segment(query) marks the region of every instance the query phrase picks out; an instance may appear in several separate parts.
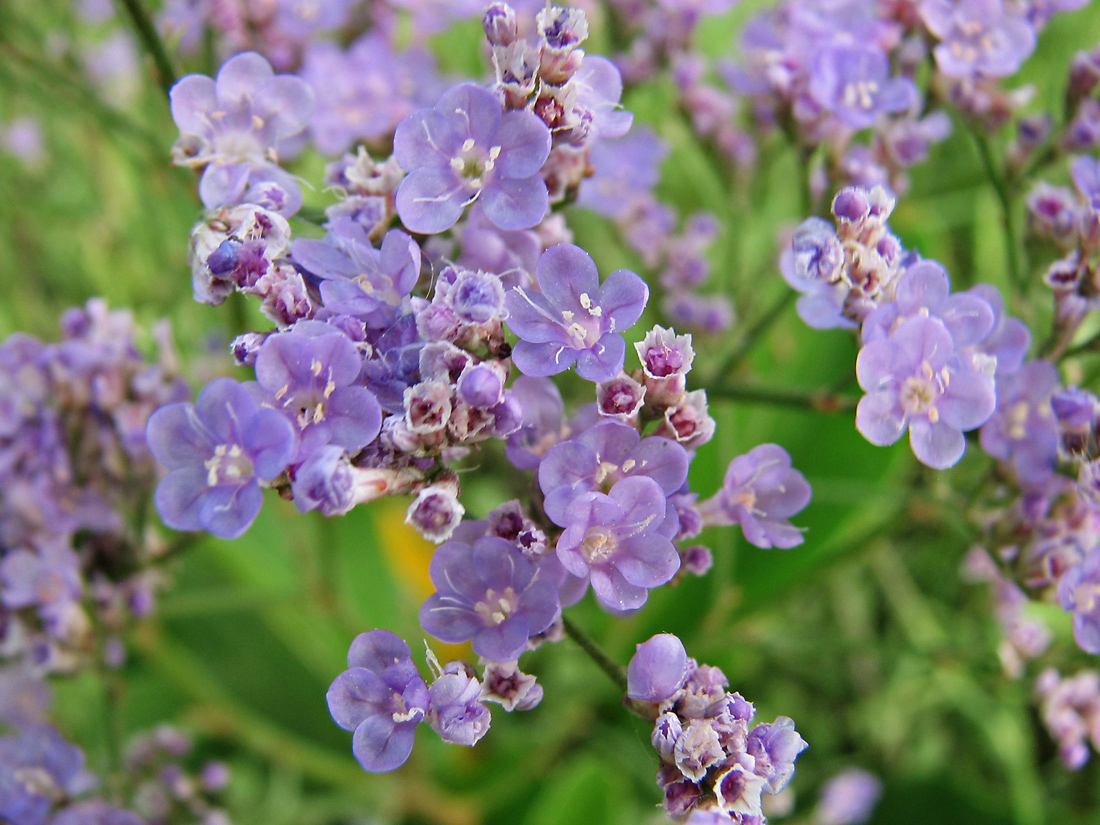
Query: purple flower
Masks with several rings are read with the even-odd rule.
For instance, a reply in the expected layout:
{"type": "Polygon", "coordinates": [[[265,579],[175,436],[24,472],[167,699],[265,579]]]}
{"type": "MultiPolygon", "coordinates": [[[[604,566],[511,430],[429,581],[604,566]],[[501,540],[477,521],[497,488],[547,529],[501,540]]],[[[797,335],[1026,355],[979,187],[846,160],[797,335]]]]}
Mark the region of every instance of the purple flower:
{"type": "Polygon", "coordinates": [[[513,286],[505,298],[509,327],[520,339],[513,350],[513,361],[522,373],[533,376],[547,376],[560,373],[576,363],[577,374],[592,382],[608,381],[618,375],[625,361],[625,343],[621,334],[638,320],[648,300],[649,289],[639,276],[627,270],[615,270],[601,285],[595,263],[582,249],[571,244],[560,244],[545,250],[535,270],[541,293],[513,286]]]}
{"type": "Polygon", "coordinates": [[[754,771],[768,781],[763,791],[770,794],[777,794],[786,787],[794,773],[794,760],[808,745],[796,731],[792,719],[780,716],[772,723],[765,723],[757,726],[749,733],[746,749],[756,760],[754,771]]]}
{"type": "Polygon", "coordinates": [[[687,478],[689,459],[685,449],[670,439],[653,436],[642,439],[637,430],[616,420],[602,420],[573,439],[557,445],[547,453],[539,466],[539,484],[546,497],[544,508],[551,520],[562,526],[567,526],[566,511],[571,503],[587,492],[599,490],[606,493],[620,480],[633,477],[644,477],[655,481],[666,498],[680,489],[687,478]]]}
{"type": "Polygon", "coordinates": [[[338,676],[329,689],[326,697],[331,715],[340,727],[353,732],[353,752],[364,769],[371,772],[382,772],[395,769],[407,760],[413,745],[416,726],[424,719],[430,708],[429,691],[413,664],[407,644],[393,633],[383,630],[374,630],[360,635],[353,641],[348,654],[349,669],[338,676]]]}
{"type": "Polygon", "coordinates": [[[429,724],[446,742],[468,746],[476,744],[488,730],[490,723],[490,711],[481,700],[481,683],[476,677],[468,672],[468,666],[460,662],[451,662],[445,666],[441,675],[429,688],[431,707],[428,717],[429,724]]]}
{"type": "Polygon", "coordinates": [[[916,87],[909,78],[891,78],[888,58],[879,48],[866,45],[853,46],[836,44],[819,49],[815,55],[814,68],[810,75],[809,91],[814,100],[853,129],[862,129],[872,126],[880,115],[902,112],[912,107],[918,99],[916,87]]]}
{"type": "Polygon", "coordinates": [[[301,513],[316,509],[326,516],[343,515],[354,505],[354,480],[353,471],[344,449],[334,445],[327,445],[311,452],[306,460],[294,468],[291,490],[295,506],[301,513]]]}
{"type": "Polygon", "coordinates": [[[423,51],[394,52],[384,35],[371,33],[355,41],[345,52],[331,42],[319,41],[310,45],[303,58],[301,72],[303,79],[313,87],[316,97],[316,110],[308,126],[314,144],[326,155],[335,156],[347,150],[358,141],[377,141],[388,138],[400,121],[421,106],[429,105],[442,91],[432,58],[423,51]]]}
{"type": "Polygon", "coordinates": [[[1036,34],[1025,18],[1007,9],[1001,0],[921,0],[919,11],[928,29],[942,41],[934,49],[937,66],[944,75],[963,78],[976,76],[1003,77],[1014,74],[1036,47],[1036,34]]]}
{"type": "Polygon", "coordinates": [[[581,187],[576,203],[611,218],[626,219],[639,200],[652,190],[659,178],[659,165],[668,152],[668,147],[651,128],[631,129],[627,135],[617,140],[598,140],[592,144],[588,160],[596,171],[581,187]]]}
{"type": "Polygon", "coordinates": [[[879,306],[863,321],[862,336],[864,343],[888,337],[904,320],[919,315],[931,316],[941,321],[950,333],[956,349],[978,344],[984,341],[993,328],[995,321],[993,309],[983,298],[971,293],[951,293],[949,276],[939,263],[929,260],[922,260],[906,268],[896,282],[894,301],[879,306]]]}
{"type": "Polygon", "coordinates": [[[522,407],[522,423],[518,431],[508,438],[506,453],[509,460],[519,469],[534,469],[538,467],[543,455],[563,437],[564,404],[557,386],[548,378],[537,378],[521,375],[513,382],[512,393],[522,407]]]}
{"type": "Polygon", "coordinates": [[[1100,549],[1091,549],[1083,560],[1069,569],[1062,577],[1058,587],[1058,596],[1064,610],[1073,613],[1073,628],[1075,640],[1081,649],[1092,654],[1100,654],[1100,549]]]}
{"type": "Polygon", "coordinates": [[[84,755],[79,748],[65,741],[55,729],[47,725],[34,724],[23,728],[18,734],[0,737],[0,819],[20,825],[44,825],[49,816],[55,799],[75,796],[88,790],[95,784],[95,778],[84,769],[84,755]]]}
{"type": "Polygon", "coordinates": [[[820,329],[854,327],[855,323],[843,314],[850,286],[843,281],[845,274],[845,251],[833,226],[821,218],[813,217],[803,222],[794,233],[790,249],[785,251],[780,260],[780,272],[790,286],[802,294],[796,306],[800,318],[811,328],[820,329]]]}
{"type": "Polygon", "coordinates": [[[426,234],[440,233],[453,226],[469,203],[478,198],[488,219],[502,229],[515,230],[532,227],[542,219],[548,204],[547,188],[538,173],[549,153],[552,136],[538,116],[526,111],[503,112],[498,97],[475,83],[462,83],[447,90],[433,109],[420,109],[399,123],[394,138],[394,155],[408,174],[396,193],[396,206],[402,222],[410,231],[426,234]]]}
{"type": "Polygon", "coordinates": [[[361,449],[377,437],[381,423],[381,408],[372,392],[356,384],[362,365],[362,359],[353,342],[336,328],[322,322],[308,321],[297,324],[292,330],[268,336],[257,354],[255,367],[258,384],[273,398],[273,404],[294,422],[302,437],[302,453],[299,460],[316,448],[331,443],[352,451],[361,449]]]}
{"type": "Polygon", "coordinates": [[[858,383],[868,393],[859,402],[856,419],[857,428],[864,437],[877,446],[893,444],[909,429],[912,451],[921,462],[939,470],[956,464],[965,450],[963,431],[981,426],[992,414],[996,404],[993,379],[969,366],[956,355],[951,334],[940,319],[918,315],[903,322],[889,338],[870,342],[861,349],[856,363],[858,383]]]}
{"type": "Polygon", "coordinates": [[[801,511],[808,503],[812,495],[810,486],[800,472],[792,468],[790,457],[783,448],[775,444],[763,444],[730,462],[721,491],[711,499],[697,506],[706,524],[739,524],[749,542],[761,548],[777,547],[787,549],[803,543],[802,532],[788,521],[789,517],[801,511]]]}
{"type": "Polygon", "coordinates": [[[182,134],[173,153],[178,163],[205,168],[199,187],[204,206],[212,208],[239,203],[247,186],[270,181],[278,183],[291,199],[293,205],[282,212],[292,215],[301,199],[300,190],[294,178],[276,166],[280,147],[306,127],[313,109],[313,94],[308,84],[293,75],[275,75],[266,59],[254,52],[245,52],[230,59],[219,70],[216,80],[195,73],[181,78],[171,89],[171,113],[182,134]]]}
{"type": "Polygon", "coordinates": [[[566,121],[576,121],[569,136],[575,142],[599,138],[612,139],[620,138],[628,133],[633,121],[633,114],[623,110],[619,103],[622,92],[622,79],[618,68],[608,59],[593,55],[586,55],[568,85],[575,90],[574,110],[566,121]]]}
{"type": "Polygon", "coordinates": [[[633,699],[658,704],[670,698],[683,686],[688,674],[688,656],[681,640],[672,634],[657,634],[647,641],[636,646],[636,653],[630,660],[627,673],[628,683],[627,696],[633,699]]]}
{"type": "Polygon", "coordinates": [[[823,786],[815,813],[815,818],[819,825],[859,825],[869,818],[875,805],[882,794],[882,782],[872,773],[856,768],[850,768],[833,777],[823,786]]]}
{"type": "MultiPolygon", "coordinates": [[[[999,376],[1014,373],[1022,366],[1031,342],[1031,336],[1028,327],[1019,319],[1007,315],[1001,295],[997,288],[988,284],[979,284],[966,291],[984,301],[993,310],[994,324],[988,335],[978,344],[966,349],[972,360],[977,356],[993,357],[996,361],[995,374],[999,376]]],[[[982,371],[986,371],[976,360],[975,367],[982,371]]]]}
{"type": "Polygon", "coordinates": [[[427,599],[420,610],[420,621],[425,630],[444,642],[458,643],[472,640],[473,650],[488,660],[503,662],[516,660],[526,647],[528,638],[546,630],[560,612],[557,591],[551,584],[536,577],[534,565],[511,543],[495,536],[478,539],[471,545],[456,541],[447,542],[437,549],[432,558],[429,571],[437,592],[427,599]]]}
{"type": "Polygon", "coordinates": [[[177,403],[160,408],[149,417],[147,433],[148,446],[157,460],[171,471],[158,485],[154,500],[165,524],[177,530],[203,530],[224,538],[236,538],[246,531],[260,510],[262,499],[259,482],[272,480],[282,472],[297,450],[298,439],[293,427],[277,411],[260,408],[245,388],[230,378],[217,378],[202,390],[195,404],[177,403]]]}
{"type": "Polygon", "coordinates": [[[665,520],[666,496],[656,482],[647,477],[633,477],[618,482],[608,494],[589,492],[574,500],[565,511],[563,522],[568,525],[559,540],[556,548],[558,559],[568,572],[577,577],[588,575],[597,597],[604,605],[616,610],[633,610],[645,603],[649,589],[668,582],[679,568],[679,557],[671,541],[658,531],[665,520]]]}
{"type": "Polygon", "coordinates": [[[0,563],[0,599],[5,607],[16,609],[34,607],[45,622],[52,625],[61,623],[70,606],[79,599],[81,588],[80,559],[65,541],[46,541],[35,551],[24,549],[6,550],[0,563]]]}
{"type": "Polygon", "coordinates": [[[364,317],[369,327],[383,329],[392,324],[402,300],[409,296],[420,274],[421,262],[420,248],[407,234],[399,230],[392,230],[385,235],[380,251],[374,248],[364,227],[349,218],[337,219],[325,241],[295,239],[291,252],[293,261],[321,280],[320,293],[325,307],[335,312],[364,317]]]}
{"type": "Polygon", "coordinates": [[[99,800],[91,800],[68,806],[62,810],[50,821],[50,825],[146,825],[142,819],[132,812],[111,806],[99,800]]]}
{"type": "Polygon", "coordinates": [[[997,406],[992,416],[980,431],[981,448],[994,457],[1006,461],[1011,460],[1021,483],[1027,486],[1039,485],[1052,475],[1057,464],[1060,433],[1057,419],[1051,405],[1052,394],[1061,386],[1057,370],[1050,362],[1038,360],[1029,362],[1014,374],[999,377],[996,384],[997,406]]]}

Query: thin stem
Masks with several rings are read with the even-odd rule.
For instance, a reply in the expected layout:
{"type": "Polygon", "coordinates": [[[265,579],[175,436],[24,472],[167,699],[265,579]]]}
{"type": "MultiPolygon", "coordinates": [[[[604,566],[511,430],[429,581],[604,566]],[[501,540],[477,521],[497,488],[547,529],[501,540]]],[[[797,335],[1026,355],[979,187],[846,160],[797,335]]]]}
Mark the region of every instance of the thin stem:
{"type": "Polygon", "coordinates": [[[627,680],[625,669],[609,657],[568,618],[563,615],[562,619],[564,632],[586,653],[587,653],[624,694],[627,689],[627,680]]]}
{"type": "Polygon", "coordinates": [[[735,349],[729,353],[713,375],[709,383],[716,383],[731,372],[745,357],[763,334],[767,332],[778,320],[796,297],[796,293],[790,289],[785,289],[780,299],[759,318],[752,325],[744,334],[735,349]]]}
{"type": "Polygon", "coordinates": [[[740,385],[717,384],[707,388],[708,397],[716,397],[730,400],[807,409],[819,412],[834,413],[855,411],[859,399],[850,396],[837,395],[827,390],[810,391],[763,388],[740,385]]]}
{"type": "MultiPolygon", "coordinates": [[[[1100,332],[1082,342],[1065,350],[1057,356],[1059,360],[1085,354],[1094,354],[1100,351],[1100,332]]],[[[1053,346],[1044,349],[1044,351],[1052,350],[1053,346]]]]}
{"type": "Polygon", "coordinates": [[[103,695],[104,727],[107,755],[107,766],[113,793],[118,790],[115,786],[122,766],[122,727],[120,709],[122,687],[117,674],[105,669],[102,673],[103,679],[103,695]]]}
{"type": "Polygon", "coordinates": [[[141,4],[140,0],[120,0],[132,22],[137,34],[143,45],[154,61],[162,89],[167,97],[176,80],[176,76],[163,42],[146,10],[141,4]]]}
{"type": "MultiPolygon", "coordinates": [[[[65,96],[68,102],[85,109],[113,130],[143,142],[153,154],[162,155],[165,150],[160,138],[122,113],[102,102],[94,90],[74,80],[25,52],[9,40],[0,37],[0,51],[11,57],[13,63],[19,65],[35,75],[26,80],[51,93],[59,92],[65,96]]],[[[4,77],[6,85],[17,82],[16,76],[0,63],[5,70],[0,71],[0,77],[4,77]]]]}
{"type": "Polygon", "coordinates": [[[988,138],[973,129],[972,133],[986,174],[999,200],[1002,214],[1002,224],[1005,248],[1011,282],[1018,291],[1024,287],[1024,266],[1019,235],[1016,226],[1013,205],[1013,193],[1007,179],[997,168],[988,138]]]}

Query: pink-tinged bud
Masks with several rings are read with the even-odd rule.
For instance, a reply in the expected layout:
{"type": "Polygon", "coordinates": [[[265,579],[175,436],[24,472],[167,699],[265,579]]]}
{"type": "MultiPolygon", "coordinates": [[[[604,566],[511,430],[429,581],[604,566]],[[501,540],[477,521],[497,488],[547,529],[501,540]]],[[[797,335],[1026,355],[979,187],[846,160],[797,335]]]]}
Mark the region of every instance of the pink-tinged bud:
{"type": "Polygon", "coordinates": [[[600,414],[620,420],[629,425],[638,422],[638,416],[646,397],[646,387],[623,372],[618,377],[597,385],[597,405],[600,414]]]}
{"type": "Polygon", "coordinates": [[[465,513],[465,509],[458,499],[458,489],[457,480],[447,480],[421,490],[408,509],[405,522],[416,528],[425,538],[437,543],[441,543],[449,539],[465,513]]]}
{"type": "Polygon", "coordinates": [[[516,14],[513,8],[505,2],[495,2],[486,9],[482,18],[482,25],[488,42],[494,46],[508,46],[518,38],[518,24],[516,14]]]}

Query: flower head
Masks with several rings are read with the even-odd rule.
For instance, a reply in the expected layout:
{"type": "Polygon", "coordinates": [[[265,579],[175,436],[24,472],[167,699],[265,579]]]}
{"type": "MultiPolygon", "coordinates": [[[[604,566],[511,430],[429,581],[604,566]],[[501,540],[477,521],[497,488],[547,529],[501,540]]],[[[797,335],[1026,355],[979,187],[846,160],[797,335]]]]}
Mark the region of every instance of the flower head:
{"type": "Polygon", "coordinates": [[[282,472],[297,450],[298,440],[293,426],[277,411],[259,407],[249,392],[230,378],[217,378],[201,392],[195,404],[179,403],[163,406],[150,416],[147,427],[148,444],[156,459],[171,471],[157,486],[155,499],[158,510],[167,525],[178,530],[203,530],[224,538],[236,538],[246,531],[260,510],[262,499],[259,482],[272,480],[282,472]]]}
{"type": "Polygon", "coordinates": [[[551,132],[539,118],[528,111],[503,112],[499,99],[490,91],[470,81],[448,89],[434,108],[415,111],[398,124],[394,139],[394,153],[401,166],[409,173],[397,191],[396,206],[404,226],[411,231],[428,234],[443,232],[455,224],[468,204],[478,198],[488,219],[502,229],[515,230],[532,227],[542,219],[548,204],[547,188],[537,173],[550,152],[551,132]]]}
{"type": "Polygon", "coordinates": [[[536,270],[540,292],[513,286],[505,298],[508,325],[520,339],[513,350],[513,361],[524,375],[547,376],[562,372],[575,364],[579,376],[594,382],[609,381],[621,372],[625,359],[625,343],[621,334],[638,320],[648,300],[649,289],[639,276],[627,270],[615,270],[601,285],[595,264],[587,253],[573,244],[560,244],[549,249],[540,257],[536,270]]]}
{"type": "Polygon", "coordinates": [[[406,761],[412,749],[416,726],[425,718],[430,708],[429,690],[412,662],[409,648],[403,640],[387,630],[374,630],[360,635],[353,641],[348,654],[349,669],[338,676],[329,689],[326,697],[331,715],[339,726],[354,733],[353,752],[364,769],[371,772],[382,772],[395,769],[406,761]]]}

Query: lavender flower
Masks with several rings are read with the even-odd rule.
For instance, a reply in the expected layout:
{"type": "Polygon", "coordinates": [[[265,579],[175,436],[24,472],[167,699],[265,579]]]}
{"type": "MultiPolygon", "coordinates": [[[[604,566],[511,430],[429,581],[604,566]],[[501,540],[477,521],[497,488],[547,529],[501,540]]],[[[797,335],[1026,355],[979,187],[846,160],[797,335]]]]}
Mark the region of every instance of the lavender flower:
{"type": "Polygon", "coordinates": [[[680,489],[687,477],[689,458],[685,449],[670,439],[652,436],[642,439],[636,429],[615,420],[603,420],[574,438],[557,445],[547,453],[539,466],[539,484],[546,497],[544,508],[551,520],[564,527],[567,523],[566,511],[571,503],[587,492],[594,491],[608,492],[621,480],[633,477],[644,477],[655,481],[665,498],[680,489]]]}
{"type": "Polygon", "coordinates": [[[1092,548],[1081,562],[1070,568],[1061,579],[1058,588],[1058,596],[1063,608],[1068,612],[1073,612],[1073,629],[1076,642],[1085,651],[1092,654],[1100,654],[1100,550],[1092,548]]]}
{"type": "Polygon", "coordinates": [[[59,635],[66,616],[80,596],[82,583],[79,559],[65,540],[44,542],[36,551],[21,549],[6,551],[0,564],[0,599],[5,606],[14,609],[34,607],[52,633],[59,635]]]}
{"type": "Polygon", "coordinates": [[[811,488],[801,473],[791,467],[791,458],[784,449],[774,444],[764,444],[733,460],[728,467],[722,488],[713,498],[698,505],[698,511],[707,525],[739,524],[749,542],[761,548],[779,547],[786,549],[803,543],[802,532],[788,521],[789,517],[801,511],[811,499],[811,488]]]}
{"type": "Polygon", "coordinates": [[[810,75],[809,92],[817,103],[853,129],[862,129],[872,126],[881,115],[901,112],[911,108],[918,100],[916,87],[909,78],[891,78],[888,57],[877,47],[861,45],[854,46],[837,44],[824,47],[816,52],[813,70],[810,75]]]}
{"type": "Polygon", "coordinates": [[[380,250],[376,250],[371,243],[366,229],[347,217],[336,221],[326,240],[295,239],[291,252],[294,262],[322,280],[319,288],[323,304],[335,312],[364,317],[369,327],[383,329],[393,324],[400,304],[411,292],[420,274],[421,262],[420,249],[406,233],[394,229],[386,234],[380,250]]]}
{"type": "Polygon", "coordinates": [[[524,375],[547,376],[560,373],[576,363],[577,374],[589,381],[598,382],[611,380],[621,371],[625,360],[625,343],[620,333],[637,322],[648,300],[649,289],[641,278],[628,270],[615,270],[601,285],[595,263],[583,250],[571,244],[560,244],[545,251],[537,264],[536,273],[541,293],[514,287],[509,291],[505,300],[508,325],[520,339],[513,350],[513,361],[524,375]]]}
{"type": "Polygon", "coordinates": [[[489,536],[476,540],[472,545],[457,541],[448,542],[437,549],[432,557],[429,573],[438,591],[425,601],[420,611],[420,621],[425,630],[444,642],[457,643],[472,640],[474,651],[489,660],[503,662],[516,660],[526,647],[528,638],[546,630],[558,615],[559,605],[556,588],[535,576],[535,567],[514,545],[497,537],[489,536]]]}
{"type": "Polygon", "coordinates": [[[530,710],[537,706],[543,698],[543,688],[537,682],[534,676],[522,673],[518,668],[518,662],[489,662],[485,666],[481,689],[481,700],[499,703],[506,712],[530,710]]]}
{"type": "Polygon", "coordinates": [[[429,688],[431,707],[428,717],[429,725],[447,742],[468,746],[472,746],[484,736],[490,726],[490,712],[481,699],[481,683],[463,662],[451,662],[444,667],[443,672],[429,688]]]}
{"type": "Polygon", "coordinates": [[[777,794],[786,787],[794,773],[794,760],[808,745],[795,730],[794,721],[787,717],[778,717],[774,723],[761,724],[752,729],[747,740],[746,749],[755,759],[754,771],[766,780],[764,791],[770,794],[777,794]]]}
{"type": "Polygon", "coordinates": [[[262,503],[259,481],[269,481],[281,474],[297,449],[297,435],[289,422],[274,410],[260,408],[243,386],[226,377],[212,381],[200,394],[195,404],[177,403],[160,408],[148,419],[147,434],[149,446],[157,460],[171,471],[156,488],[156,507],[167,525],[180,530],[203,530],[224,538],[237,538],[245,532],[257,515],[262,503]]]}
{"type": "Polygon", "coordinates": [[[815,813],[815,820],[818,825],[859,825],[868,819],[882,793],[882,782],[872,773],[856,768],[849,768],[833,777],[823,786],[815,813]]]}
{"type": "Polygon", "coordinates": [[[883,446],[895,443],[907,429],[913,451],[921,462],[940,470],[958,463],[965,449],[963,431],[976,428],[988,420],[996,405],[993,379],[963,363],[955,353],[951,334],[941,320],[919,315],[903,322],[888,339],[873,341],[861,349],[856,364],[859,384],[867,393],[857,406],[856,427],[872,444],[883,446]]]}
{"type": "Polygon", "coordinates": [[[933,49],[939,71],[950,77],[1004,77],[1014,74],[1036,47],[1036,32],[1022,16],[1007,8],[1001,0],[922,0],[919,6],[921,17],[930,31],[942,41],[933,49]]]}
{"type": "Polygon", "coordinates": [[[646,601],[648,590],[668,582],[679,568],[680,560],[674,546],[659,530],[665,519],[666,496],[656,482],[647,477],[632,477],[618,482],[608,494],[593,492],[583,494],[566,508],[563,520],[567,526],[557,544],[557,557],[568,572],[577,577],[589,576],[593,589],[601,603],[615,610],[630,610],[638,608],[646,601]]]}
{"type": "Polygon", "coordinates": [[[427,234],[440,233],[453,226],[469,203],[479,198],[487,218],[502,229],[513,230],[529,228],[541,220],[548,206],[546,187],[537,173],[550,151],[550,132],[537,116],[523,110],[503,113],[499,99],[492,93],[475,83],[464,83],[447,90],[433,109],[421,109],[411,114],[398,125],[394,140],[395,157],[408,174],[397,192],[397,210],[405,226],[411,231],[427,234]]]}
{"type": "Polygon", "coordinates": [[[0,818],[21,825],[45,825],[56,800],[77,796],[91,788],[95,783],[95,778],[84,769],[84,755],[80,749],[64,740],[58,731],[48,725],[34,724],[24,728],[14,735],[0,737],[0,818]]]}
{"type": "Polygon", "coordinates": [[[955,347],[960,349],[982,343],[993,329],[995,321],[992,307],[978,295],[969,293],[950,293],[950,280],[945,270],[936,261],[922,260],[904,269],[896,283],[894,300],[881,305],[864,320],[862,335],[864,343],[886,337],[906,319],[919,315],[935,317],[942,322],[951,334],[955,347]]]}
{"type": "Polygon", "coordinates": [[[241,201],[247,187],[271,181],[279,185],[291,200],[283,214],[294,214],[301,200],[300,189],[293,178],[277,166],[280,148],[305,128],[313,109],[313,92],[304,81],[291,75],[275,75],[266,59],[253,51],[231,57],[220,69],[216,79],[194,73],[181,78],[171,89],[172,115],[182,134],[173,152],[177,163],[205,169],[199,186],[200,196],[208,208],[232,205],[241,201]]]}
{"type": "Polygon", "coordinates": [[[442,91],[431,55],[419,50],[395,52],[382,34],[374,31],[358,39],[344,51],[331,42],[315,42],[305,51],[300,75],[316,92],[316,110],[309,122],[310,136],[317,147],[326,155],[335,156],[347,150],[358,141],[375,142],[389,137],[400,121],[421,106],[429,105],[442,91]]]}
{"type": "Polygon", "coordinates": [[[255,364],[257,383],[269,394],[275,404],[296,426],[302,437],[302,458],[314,449],[329,443],[354,451],[366,446],[377,436],[381,423],[381,409],[373,393],[357,383],[362,365],[362,359],[353,342],[334,326],[315,321],[298,323],[292,330],[269,336],[259,350],[255,364]]]}
{"type": "Polygon", "coordinates": [[[329,689],[326,699],[332,717],[340,727],[353,732],[353,752],[364,769],[371,772],[391,771],[403,764],[411,753],[416,727],[430,710],[429,690],[413,664],[407,644],[393,633],[383,630],[374,630],[360,635],[353,641],[348,654],[349,669],[338,676],[329,689]]]}
{"type": "Polygon", "coordinates": [[[1052,475],[1057,464],[1060,439],[1059,426],[1051,405],[1052,394],[1061,386],[1057,369],[1047,361],[1033,361],[1026,364],[1015,374],[1000,377],[997,382],[997,407],[990,419],[981,429],[980,438],[981,448],[994,457],[1003,460],[1011,460],[1021,483],[1026,486],[1034,486],[1042,483],[1052,475]]]}

